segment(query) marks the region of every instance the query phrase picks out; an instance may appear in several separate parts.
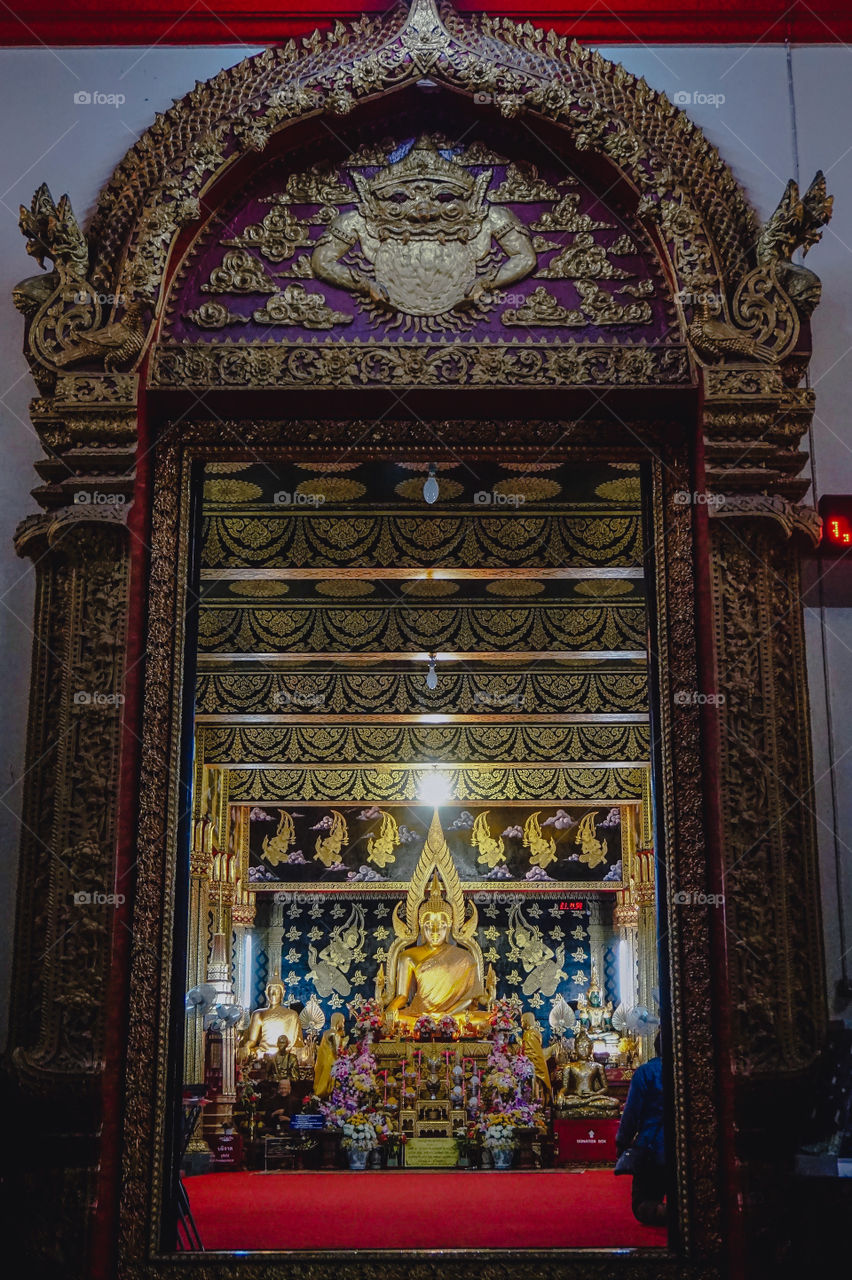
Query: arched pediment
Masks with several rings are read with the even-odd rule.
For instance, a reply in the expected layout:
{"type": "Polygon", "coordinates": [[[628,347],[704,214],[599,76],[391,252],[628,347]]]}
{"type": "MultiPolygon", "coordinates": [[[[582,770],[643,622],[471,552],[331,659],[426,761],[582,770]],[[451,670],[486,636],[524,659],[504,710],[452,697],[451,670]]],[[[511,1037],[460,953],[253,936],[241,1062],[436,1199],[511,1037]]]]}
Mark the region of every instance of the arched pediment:
{"type": "MultiPolygon", "coordinates": [[[[381,18],[362,19],[252,57],[197,87],[154,124],[121,162],[104,192],[87,233],[79,228],[65,196],[57,205],[43,186],[20,221],[33,257],[54,262],[54,271],[19,283],[14,299],[29,321],[25,348],[35,379],[54,405],[39,408],[46,442],[72,439],[76,426],[57,432],[48,420],[55,411],[93,399],[77,375],[103,371],[114,380],[95,395],[109,411],[124,415],[136,392],[135,371],[149,353],[148,386],[165,390],[206,388],[523,386],[592,388],[694,385],[703,365],[706,400],[743,393],[778,400],[800,381],[809,355],[808,317],[819,297],[819,278],[791,260],[795,249],[814,245],[832,208],[821,173],[803,198],[790,182],[773,217],[759,230],[733,175],[698,129],[663,96],[593,51],[532,27],[482,16],[462,18],[435,0],[413,0],[381,18]],[[397,128],[413,94],[421,100],[417,127],[396,134],[373,166],[338,166],[339,202],[289,201],[297,221],[316,220],[335,208],[327,229],[336,244],[322,250],[310,236],[311,273],[324,284],[307,290],[298,278],[263,287],[249,314],[197,301],[183,310],[204,318],[205,335],[172,337],[185,316],[166,312],[166,289],[209,224],[227,212],[228,184],[250,191],[260,168],[304,144],[307,129],[326,136],[358,133],[380,114],[397,128]],[[440,100],[467,122],[459,147],[436,146],[440,163],[472,176],[468,229],[480,214],[486,222],[475,253],[453,266],[443,231],[439,234],[441,265],[429,278],[456,277],[431,307],[400,306],[399,280],[409,274],[408,292],[424,294],[424,263],[381,267],[367,245],[369,192],[382,167],[407,164],[394,149],[432,131],[440,100]],[[521,172],[518,146],[542,149],[571,172],[589,174],[587,185],[625,225],[627,238],[642,246],[633,263],[619,264],[615,240],[584,246],[609,258],[609,284],[563,272],[571,287],[547,283],[558,257],[498,192],[521,172]],[[471,317],[493,284],[508,280],[516,295],[478,334],[473,357],[457,334],[472,335],[471,317]],[[490,127],[500,165],[472,165],[469,153],[490,127]],[[347,246],[377,270],[357,270],[345,285],[347,246]],[[499,254],[527,264],[506,276],[506,263],[486,271],[484,260],[499,254]],[[340,341],[317,339],[332,318],[346,330],[340,341]],[[430,346],[417,340],[437,318],[438,339],[430,346]],[[611,288],[614,270],[636,277],[622,289],[611,288]],[[657,279],[654,295],[628,298],[631,286],[648,288],[657,279]],[[250,330],[256,316],[268,326],[265,342],[250,330]],[[732,384],[725,369],[739,363],[747,370],[732,384]]],[[[568,226],[559,209],[575,196],[566,188],[537,210],[538,223],[568,226]]],[[[103,433],[130,439],[128,428],[104,419],[103,433]]],[[[583,230],[575,226],[565,247],[576,259],[583,230]]],[[[218,268],[239,269],[239,244],[229,261],[218,268]]],[[[236,228],[236,240],[264,220],[236,228]]]]}

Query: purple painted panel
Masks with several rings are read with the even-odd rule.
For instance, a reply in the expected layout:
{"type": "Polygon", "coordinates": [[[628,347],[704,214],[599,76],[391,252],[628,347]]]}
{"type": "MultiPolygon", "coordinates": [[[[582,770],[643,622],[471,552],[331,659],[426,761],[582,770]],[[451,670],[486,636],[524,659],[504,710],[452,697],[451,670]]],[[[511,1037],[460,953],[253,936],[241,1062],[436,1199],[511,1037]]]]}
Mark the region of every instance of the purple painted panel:
{"type": "Polygon", "coordinates": [[[167,312],[166,338],[191,342],[366,341],[538,343],[655,342],[678,339],[673,306],[654,253],[639,226],[610,200],[606,203],[576,177],[503,158],[479,142],[446,150],[424,138],[407,140],[393,149],[364,144],[342,164],[292,172],[283,162],[265,165],[234,202],[215,216],[188,256],[173,284],[167,312]]]}

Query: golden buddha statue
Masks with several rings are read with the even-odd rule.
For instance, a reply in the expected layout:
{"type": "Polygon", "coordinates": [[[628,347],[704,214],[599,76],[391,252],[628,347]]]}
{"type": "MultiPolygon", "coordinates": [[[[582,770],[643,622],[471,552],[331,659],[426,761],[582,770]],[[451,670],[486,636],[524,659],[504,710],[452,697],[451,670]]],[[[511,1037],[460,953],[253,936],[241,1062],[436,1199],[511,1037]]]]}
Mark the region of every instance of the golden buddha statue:
{"type": "Polygon", "coordinates": [[[279,1037],[286,1036],[290,1049],[300,1061],[304,1060],[307,1052],[298,1015],[295,1010],[284,1006],[285,987],[279,980],[274,979],[264,988],[268,1006],[256,1010],[252,1013],[248,1027],[242,1038],[237,1054],[238,1061],[246,1062],[277,1054],[279,1037]]]}
{"type": "Polygon", "coordinates": [[[576,1037],[574,1047],[575,1059],[564,1068],[562,1076],[562,1086],[557,1092],[555,1101],[559,1110],[578,1117],[618,1114],[620,1102],[608,1093],[608,1084],[604,1070],[600,1063],[592,1060],[592,1041],[585,1030],[581,1030],[576,1037]]]}
{"type": "Polygon", "coordinates": [[[437,809],[407,894],[404,921],[397,904],[393,919],[396,938],[389,952],[386,979],[377,981],[377,994],[391,1022],[413,1026],[419,1017],[428,1015],[436,1020],[448,1015],[484,1031],[490,1027],[489,1011],[496,983],[492,969],[485,976],[481,951],[474,937],[478,919],[475,906],[466,907],[455,867],[442,831],[437,809]],[[442,893],[441,878],[447,888],[447,897],[442,893]]]}

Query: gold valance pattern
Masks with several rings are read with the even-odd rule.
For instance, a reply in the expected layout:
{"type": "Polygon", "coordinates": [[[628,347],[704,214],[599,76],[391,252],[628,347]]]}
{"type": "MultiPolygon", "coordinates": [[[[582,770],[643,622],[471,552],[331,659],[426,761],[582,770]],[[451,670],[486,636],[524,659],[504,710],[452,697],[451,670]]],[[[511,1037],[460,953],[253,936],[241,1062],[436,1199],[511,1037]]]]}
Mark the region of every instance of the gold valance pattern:
{"type": "Polygon", "coordinates": [[[599,508],[562,514],[554,513],[494,514],[482,508],[471,514],[402,515],[311,512],[309,520],[283,507],[277,514],[264,509],[223,510],[210,503],[203,531],[203,564],[219,568],[274,564],[282,568],[312,564],[318,567],[391,567],[401,564],[430,567],[439,562],[445,566],[513,567],[529,563],[620,566],[640,564],[643,550],[638,509],[602,514],[599,508]]]}
{"type": "Polygon", "coordinates": [[[408,714],[436,713],[492,715],[496,712],[521,714],[534,708],[545,713],[637,714],[647,710],[647,676],[643,671],[601,672],[501,671],[499,675],[466,671],[454,672],[445,667],[435,690],[427,688],[421,672],[341,672],[314,674],[308,672],[254,673],[205,673],[198,676],[196,706],[200,714],[328,713],[354,716],[375,713],[408,714]]]}
{"type": "Polygon", "coordinates": [[[566,761],[635,762],[649,758],[649,731],[646,725],[510,725],[506,724],[476,725],[313,725],[308,726],[290,725],[224,727],[209,725],[205,727],[205,764],[349,763],[354,764],[392,760],[424,761],[495,760],[510,762],[566,761]]]}
{"type": "MultiPolygon", "coordinates": [[[[455,798],[461,801],[567,801],[641,800],[643,769],[622,767],[572,768],[568,767],[526,768],[502,766],[464,765],[440,770],[455,798]]],[[[388,766],[384,768],[229,769],[229,798],[232,803],[285,803],[310,800],[365,802],[417,801],[422,768],[388,766]]]]}
{"type": "Polygon", "coordinates": [[[403,652],[440,651],[459,652],[529,650],[639,651],[645,647],[645,611],[641,603],[616,606],[486,607],[469,608],[401,607],[298,608],[206,607],[199,618],[199,645],[201,653],[259,653],[280,651],[349,653],[368,651],[403,652]]]}

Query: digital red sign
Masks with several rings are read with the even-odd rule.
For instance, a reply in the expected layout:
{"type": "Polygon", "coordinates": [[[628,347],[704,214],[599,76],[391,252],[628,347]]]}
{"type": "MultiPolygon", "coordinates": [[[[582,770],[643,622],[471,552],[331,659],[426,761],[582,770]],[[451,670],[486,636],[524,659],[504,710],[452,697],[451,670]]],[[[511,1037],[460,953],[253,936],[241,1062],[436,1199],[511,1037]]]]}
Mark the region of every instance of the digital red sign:
{"type": "Polygon", "coordinates": [[[824,495],[819,502],[819,512],[823,521],[820,553],[824,555],[841,555],[852,550],[852,495],[824,495]]]}

